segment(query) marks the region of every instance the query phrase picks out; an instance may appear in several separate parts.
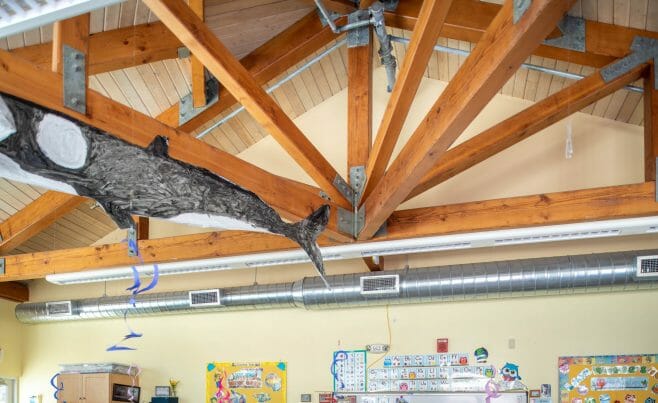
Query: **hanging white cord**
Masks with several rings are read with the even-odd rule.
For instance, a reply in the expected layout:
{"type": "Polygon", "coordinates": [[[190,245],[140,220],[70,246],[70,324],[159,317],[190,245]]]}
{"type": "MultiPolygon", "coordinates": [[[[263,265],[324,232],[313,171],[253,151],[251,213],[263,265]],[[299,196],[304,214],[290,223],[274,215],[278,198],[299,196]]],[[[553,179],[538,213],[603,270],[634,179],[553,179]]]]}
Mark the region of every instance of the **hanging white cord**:
{"type": "Polygon", "coordinates": [[[570,159],[572,158],[574,153],[573,140],[573,135],[572,120],[570,117],[567,121],[566,130],[565,154],[565,159],[570,159]]]}

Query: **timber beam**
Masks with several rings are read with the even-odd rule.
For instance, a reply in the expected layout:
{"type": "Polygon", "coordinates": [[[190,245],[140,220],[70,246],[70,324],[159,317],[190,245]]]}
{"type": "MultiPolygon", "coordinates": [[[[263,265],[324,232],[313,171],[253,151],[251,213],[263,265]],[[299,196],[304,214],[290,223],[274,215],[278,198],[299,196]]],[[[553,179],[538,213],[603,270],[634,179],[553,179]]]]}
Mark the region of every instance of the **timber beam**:
{"type": "Polygon", "coordinates": [[[443,156],[448,149],[537,46],[551,31],[568,9],[573,0],[534,0],[519,21],[515,23],[512,1],[506,2],[474,50],[439,97],[381,180],[376,184],[364,203],[366,215],[365,222],[358,239],[370,239],[391,214],[408,196],[420,181],[443,156]]]}
{"type": "Polygon", "coordinates": [[[323,199],[319,189],[269,173],[230,154],[217,149],[185,133],[172,128],[117,102],[111,100],[92,90],[88,90],[87,114],[83,115],[62,106],[61,97],[63,84],[61,76],[55,73],[43,70],[5,51],[0,51],[0,92],[9,94],[59,112],[104,131],[129,143],[142,147],[148,146],[157,135],[168,137],[170,154],[172,158],[210,171],[231,181],[255,193],[279,212],[285,218],[291,220],[303,219],[314,210],[325,204],[329,204],[333,209],[325,235],[344,241],[349,241],[352,237],[338,230],[337,215],[337,207],[350,208],[350,203],[331,202],[323,199]]]}
{"type": "MultiPolygon", "coordinates": [[[[324,26],[316,12],[312,12],[240,60],[240,62],[261,86],[285,72],[332,41],[336,38],[329,26],[324,26]]],[[[219,100],[185,123],[179,129],[191,133],[235,104],[236,100],[226,88],[221,88],[219,94],[219,100]]],[[[179,103],[177,103],[160,114],[157,119],[173,127],[179,127],[179,103]]]]}
{"type": "MultiPolygon", "coordinates": [[[[647,64],[643,64],[607,82],[602,77],[599,70],[587,77],[536,103],[524,110],[484,131],[478,135],[448,150],[445,154],[427,174],[408,196],[407,200],[424,192],[537,133],[551,125],[639,79],[649,70],[647,64]]],[[[655,159],[652,163],[655,169],[655,159]]],[[[652,149],[650,144],[648,149],[652,149]]]]}
{"type": "MultiPolygon", "coordinates": [[[[536,55],[598,68],[626,55],[635,36],[640,36],[658,38],[658,32],[631,28],[589,20],[585,20],[585,34],[584,43],[587,51],[583,52],[542,44],[532,53],[536,55]]],[[[440,34],[441,37],[477,43],[495,18],[502,6],[478,0],[454,0],[440,34]]],[[[386,22],[387,26],[413,31],[418,18],[424,0],[405,0],[399,2],[397,9],[386,13],[386,22]]],[[[341,13],[346,13],[350,12],[345,3],[339,0],[329,1],[323,1],[329,10],[341,13]]],[[[555,38],[561,35],[560,31],[555,29],[546,38],[555,38]]]]}
{"type": "Polygon", "coordinates": [[[364,193],[364,197],[368,196],[384,174],[410,109],[439,36],[442,26],[453,0],[428,0],[424,2],[409,45],[396,82],[382,119],[375,141],[372,152],[367,164],[366,175],[366,187],[364,193]]]}
{"type": "MultiPolygon", "coordinates": [[[[656,59],[650,65],[644,80],[644,153],[645,181],[656,180],[656,171],[658,163],[658,91],[656,77],[656,59]]],[[[658,193],[656,197],[658,201],[658,193]]]]}
{"type": "Polygon", "coordinates": [[[249,72],[231,53],[190,7],[179,0],[143,0],[146,5],[169,27],[200,61],[245,108],[256,121],[263,126],[309,176],[334,200],[353,201],[353,191],[332,166],[274,100],[265,91],[249,72]]]}
{"type": "MultiPolygon", "coordinates": [[[[552,225],[658,215],[658,203],[655,199],[655,182],[543,194],[397,211],[388,220],[386,234],[371,241],[384,241],[482,231],[552,225]]],[[[145,264],[282,251],[299,249],[294,242],[284,237],[269,234],[235,231],[225,231],[140,241],[140,249],[145,264]]],[[[77,272],[136,264],[136,258],[128,258],[126,242],[116,244],[6,256],[5,275],[0,275],[0,282],[41,278],[51,274],[77,272]]],[[[330,246],[339,244],[325,238],[320,240],[321,246],[330,246]]]]}
{"type": "MultiPolygon", "coordinates": [[[[178,57],[178,49],[183,45],[160,21],[148,24],[144,24],[89,35],[89,58],[88,62],[89,74],[93,75],[168,59],[174,59],[178,57]]],[[[45,43],[10,50],[12,54],[26,60],[35,65],[44,69],[50,69],[52,62],[52,43],[45,43]]]]}
{"type": "Polygon", "coordinates": [[[5,255],[32,237],[43,231],[61,217],[72,211],[85,201],[84,198],[51,191],[48,191],[38,198],[0,224],[0,256],[5,255]]]}
{"type": "Polygon", "coordinates": [[[29,301],[29,288],[25,285],[21,283],[15,282],[0,282],[0,299],[10,300],[9,301],[21,303],[29,301]]]}

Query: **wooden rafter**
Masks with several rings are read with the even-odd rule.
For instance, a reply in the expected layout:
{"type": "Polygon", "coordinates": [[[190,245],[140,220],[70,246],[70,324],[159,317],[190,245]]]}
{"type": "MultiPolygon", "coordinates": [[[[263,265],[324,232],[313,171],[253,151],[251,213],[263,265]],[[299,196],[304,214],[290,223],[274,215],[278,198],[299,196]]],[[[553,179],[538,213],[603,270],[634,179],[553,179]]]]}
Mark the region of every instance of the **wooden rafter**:
{"type": "Polygon", "coordinates": [[[385,257],[383,256],[378,256],[377,258],[373,257],[364,257],[363,260],[366,265],[371,272],[383,271],[384,269],[384,261],[385,257]]]}
{"type": "Polygon", "coordinates": [[[553,28],[566,12],[573,1],[557,0],[534,0],[516,25],[513,21],[513,3],[507,1],[476,47],[428,113],[382,179],[376,185],[364,203],[366,213],[365,224],[358,239],[369,239],[416,186],[420,180],[444,154],[450,146],[543,39],[553,28]]]}
{"type": "Polygon", "coordinates": [[[53,72],[61,73],[63,60],[63,46],[67,45],[88,56],[90,20],[90,15],[87,13],[65,20],[56,22],[53,26],[52,59],[52,63],[51,68],[53,72]]]}
{"type": "Polygon", "coordinates": [[[217,149],[182,132],[167,126],[126,106],[111,100],[94,91],[88,91],[87,107],[88,115],[82,115],[63,107],[61,102],[62,78],[57,74],[43,70],[5,51],[0,51],[0,92],[7,93],[57,111],[103,130],[129,143],[142,147],[149,145],[156,135],[167,136],[169,143],[169,151],[172,158],[206,169],[254,192],[274,208],[286,219],[295,220],[303,218],[325,203],[333,207],[326,235],[347,241],[352,238],[338,230],[337,221],[335,212],[338,205],[346,208],[350,206],[347,202],[327,201],[321,197],[319,189],[271,174],[230,154],[217,149]]]}
{"type": "Polygon", "coordinates": [[[17,302],[21,303],[29,301],[29,290],[27,286],[23,284],[16,282],[0,282],[0,299],[5,299],[13,302],[17,302]]]}
{"type": "Polygon", "coordinates": [[[642,77],[648,66],[642,65],[622,75],[607,83],[603,79],[598,70],[585,78],[538,102],[524,110],[484,131],[478,135],[448,150],[445,154],[425,176],[409,195],[407,199],[414,197],[470,168],[479,163],[537,133],[549,126],[616,91],[624,86],[633,82],[642,77]]]}
{"type": "MultiPolygon", "coordinates": [[[[323,25],[316,12],[312,12],[243,58],[240,62],[260,85],[264,85],[335,39],[335,36],[329,27],[323,25]]],[[[192,132],[238,102],[225,88],[221,88],[218,101],[180,127],[183,131],[192,132]]],[[[172,127],[179,127],[179,104],[175,104],[156,118],[172,127]]]]}
{"type": "Polygon", "coordinates": [[[136,236],[137,240],[145,240],[149,239],[150,233],[149,228],[150,230],[150,221],[148,217],[137,216],[133,216],[133,219],[136,225],[136,236]]]}
{"type": "MultiPolygon", "coordinates": [[[[134,66],[178,57],[178,49],[182,46],[179,40],[160,22],[145,24],[98,33],[90,35],[89,44],[89,58],[88,62],[89,74],[93,75],[134,66]]],[[[14,49],[11,53],[28,61],[33,64],[45,69],[50,69],[52,62],[52,42],[14,49]]]]}
{"type": "Polygon", "coordinates": [[[644,79],[644,131],[645,179],[647,181],[656,180],[656,163],[658,156],[658,91],[656,88],[655,62],[651,64],[644,79]]]}
{"type": "Polygon", "coordinates": [[[365,198],[372,192],[375,184],[379,182],[384,174],[417,91],[442,27],[443,23],[453,0],[427,0],[423,4],[409,45],[395,85],[380,125],[367,166],[366,175],[367,184],[364,193],[365,198]]]}
{"type": "Polygon", "coordinates": [[[326,193],[334,200],[350,200],[340,190],[340,185],[346,183],[333,167],[270,96],[263,89],[247,70],[230,52],[188,6],[178,0],[144,0],[145,4],[165,23],[206,67],[240,102],[258,123],[262,125],[277,141],[283,148],[326,193]]]}
{"type": "Polygon", "coordinates": [[[58,219],[78,207],[86,199],[79,197],[73,196],[51,191],[44,194],[0,224],[0,256],[5,255],[35,235],[41,232],[52,224],[58,219]]]}
{"type": "MultiPolygon", "coordinates": [[[[606,65],[615,59],[625,56],[634,37],[641,36],[657,38],[658,33],[650,31],[619,26],[590,20],[586,20],[585,42],[587,51],[583,52],[576,51],[545,45],[539,45],[533,54],[540,56],[598,68],[606,65]]],[[[441,37],[477,43],[502,7],[500,5],[478,0],[454,0],[440,35],[441,37]]],[[[419,15],[423,0],[405,0],[399,2],[397,9],[386,13],[386,20],[387,26],[409,30],[413,30],[419,15]]],[[[329,1],[325,0],[325,4],[330,10],[342,13],[350,13],[355,7],[348,8],[346,3],[340,0],[329,1]]],[[[553,38],[560,36],[559,30],[555,29],[547,36],[553,38]]],[[[306,0],[312,4],[313,0],[306,0]]]]}
{"type": "MultiPolygon", "coordinates": [[[[516,197],[435,207],[396,211],[387,221],[387,234],[373,241],[381,241],[511,228],[517,228],[658,215],[658,204],[655,199],[655,181],[646,183],[516,197]]],[[[299,248],[290,239],[273,235],[248,232],[226,231],[180,236],[139,242],[145,264],[152,263],[240,255],[254,253],[283,251],[299,248]]],[[[126,243],[6,256],[6,274],[0,277],[0,282],[40,278],[50,274],[85,271],[93,269],[131,265],[136,263],[135,258],[128,257],[126,243]]],[[[324,247],[337,244],[325,239],[320,242],[324,247]]]]}
{"type": "Polygon", "coordinates": [[[372,54],[373,48],[373,39],[372,30],[368,28],[368,45],[348,48],[348,61],[347,65],[348,81],[347,148],[347,171],[354,167],[365,167],[368,160],[372,143],[372,96],[373,62],[372,54]]]}
{"type": "MultiPolygon", "coordinates": [[[[193,105],[196,108],[202,107],[206,105],[205,86],[205,75],[204,71],[205,69],[203,65],[196,56],[192,55],[191,60],[192,93],[193,105]]],[[[205,20],[204,5],[204,0],[189,0],[189,5],[192,10],[201,20],[205,20]]]]}

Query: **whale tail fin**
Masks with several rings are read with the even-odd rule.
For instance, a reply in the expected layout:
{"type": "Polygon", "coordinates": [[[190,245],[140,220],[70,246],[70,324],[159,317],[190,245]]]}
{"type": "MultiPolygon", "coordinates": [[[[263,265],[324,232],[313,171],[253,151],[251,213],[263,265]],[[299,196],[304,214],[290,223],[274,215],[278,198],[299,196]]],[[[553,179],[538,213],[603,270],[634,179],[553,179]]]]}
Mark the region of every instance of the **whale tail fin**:
{"type": "Polygon", "coordinates": [[[331,208],[327,205],[323,205],[303,220],[293,224],[294,228],[294,234],[293,238],[304,250],[308,255],[317,271],[327,287],[330,288],[328,283],[325,278],[325,274],[322,256],[320,249],[317,243],[317,238],[325,228],[328,222],[331,208]]]}

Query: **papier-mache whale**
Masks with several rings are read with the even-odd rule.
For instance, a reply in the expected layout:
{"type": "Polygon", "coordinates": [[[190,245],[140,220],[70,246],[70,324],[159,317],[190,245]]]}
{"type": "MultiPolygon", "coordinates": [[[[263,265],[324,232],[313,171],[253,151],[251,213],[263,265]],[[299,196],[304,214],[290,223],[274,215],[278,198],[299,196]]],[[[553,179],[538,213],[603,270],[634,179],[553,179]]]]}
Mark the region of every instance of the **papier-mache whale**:
{"type": "Polygon", "coordinates": [[[0,177],[66,193],[84,196],[96,200],[122,229],[135,225],[131,215],[159,218],[196,226],[266,232],[285,236],[299,244],[307,253],[316,269],[324,279],[323,260],[316,240],[327,224],[330,211],[329,205],[324,205],[299,222],[291,224],[282,220],[278,213],[255,194],[216,174],[169,157],[167,139],[158,135],[146,149],[135,146],[79,121],[12,96],[0,94],[0,177]]]}

